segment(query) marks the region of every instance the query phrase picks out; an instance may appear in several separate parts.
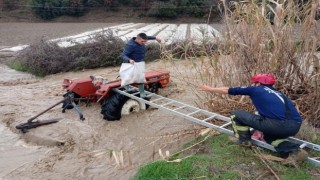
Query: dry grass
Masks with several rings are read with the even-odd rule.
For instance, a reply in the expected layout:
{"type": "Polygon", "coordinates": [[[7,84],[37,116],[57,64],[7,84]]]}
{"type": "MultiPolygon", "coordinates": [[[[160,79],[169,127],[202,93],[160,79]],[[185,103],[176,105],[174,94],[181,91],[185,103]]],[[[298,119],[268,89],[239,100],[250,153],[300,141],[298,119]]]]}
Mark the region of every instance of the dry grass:
{"type": "MultiPolygon", "coordinates": [[[[281,4],[271,1],[267,4],[265,3],[257,4],[250,1],[244,1],[232,5],[232,11],[225,6],[225,21],[227,29],[223,40],[219,40],[215,41],[215,45],[210,44],[196,45],[189,42],[180,43],[165,51],[163,58],[169,60],[185,59],[193,64],[193,70],[197,77],[187,77],[184,81],[188,82],[193,89],[198,84],[207,84],[213,86],[236,86],[249,85],[249,80],[252,75],[260,73],[273,73],[277,78],[276,88],[288,95],[293,100],[304,119],[308,124],[316,127],[320,127],[320,92],[319,43],[320,45],[319,23],[315,19],[318,6],[317,0],[313,0],[301,7],[288,0],[286,4],[281,4]]],[[[218,95],[207,95],[199,94],[195,91],[201,102],[206,101],[206,105],[210,110],[227,115],[232,109],[239,108],[253,111],[249,98],[233,97],[218,95]]]]}
{"type": "Polygon", "coordinates": [[[224,75],[230,78],[223,80],[224,84],[233,85],[245,84],[250,76],[259,73],[273,73],[277,78],[277,88],[284,92],[293,99],[304,119],[313,125],[319,126],[320,112],[320,77],[319,60],[317,48],[320,42],[320,38],[319,29],[315,17],[317,6],[317,1],[312,1],[302,7],[295,5],[292,1],[288,1],[287,5],[275,3],[258,5],[251,3],[241,4],[237,4],[235,9],[226,19],[229,34],[228,39],[230,46],[232,50],[230,54],[232,61],[228,61],[230,67],[237,67],[237,72],[229,71],[224,75]],[[274,13],[274,19],[271,24],[265,14],[269,11],[274,13]]]}

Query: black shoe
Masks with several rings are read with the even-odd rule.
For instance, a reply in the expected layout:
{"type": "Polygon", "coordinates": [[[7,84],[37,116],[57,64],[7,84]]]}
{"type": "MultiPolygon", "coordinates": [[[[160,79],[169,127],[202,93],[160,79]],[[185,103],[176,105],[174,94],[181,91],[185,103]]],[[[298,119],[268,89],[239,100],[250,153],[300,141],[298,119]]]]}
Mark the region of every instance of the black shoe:
{"type": "Polygon", "coordinates": [[[251,140],[241,140],[235,137],[231,136],[229,138],[230,141],[241,146],[250,147],[252,146],[252,144],[251,140]]]}
{"type": "Polygon", "coordinates": [[[288,165],[292,165],[296,167],[297,167],[297,164],[306,160],[307,160],[308,156],[308,153],[304,150],[300,148],[297,151],[290,153],[288,158],[286,158],[283,162],[283,164],[288,165]]]}

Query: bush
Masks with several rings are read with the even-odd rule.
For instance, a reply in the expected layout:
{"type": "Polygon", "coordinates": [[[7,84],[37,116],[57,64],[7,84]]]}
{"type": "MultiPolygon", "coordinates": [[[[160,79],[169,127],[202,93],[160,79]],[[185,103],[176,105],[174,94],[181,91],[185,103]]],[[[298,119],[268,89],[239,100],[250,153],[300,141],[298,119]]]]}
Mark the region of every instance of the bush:
{"type": "Polygon", "coordinates": [[[2,0],[2,3],[1,2],[0,0],[0,5],[2,4],[2,10],[10,11],[18,8],[17,5],[19,2],[19,0],[2,0]]]}
{"type": "MultiPolygon", "coordinates": [[[[20,52],[15,60],[10,62],[9,66],[14,69],[31,73],[37,76],[45,76],[51,74],[76,70],[89,69],[112,66],[116,66],[121,64],[122,60],[120,56],[126,43],[119,38],[113,35],[111,31],[106,31],[93,37],[91,43],[79,44],[66,48],[59,47],[56,42],[52,42],[44,40],[43,39],[37,43],[31,45],[20,52]]],[[[145,59],[147,61],[153,61],[160,58],[160,54],[159,45],[151,43],[146,46],[147,52],[145,59]]]]}
{"type": "Polygon", "coordinates": [[[66,48],[59,47],[56,42],[51,42],[43,40],[37,43],[31,45],[25,49],[20,52],[15,60],[11,63],[10,67],[18,67],[18,68],[31,73],[38,76],[44,76],[61,72],[65,72],[75,70],[89,69],[94,68],[101,67],[114,66],[120,64],[121,62],[119,55],[124,47],[124,42],[120,39],[113,36],[111,32],[107,31],[105,36],[99,35],[93,38],[94,42],[83,44],[79,44],[75,46],[66,48]]]}
{"type": "Polygon", "coordinates": [[[150,9],[147,14],[148,14],[148,16],[160,18],[167,18],[172,19],[177,17],[177,10],[176,12],[177,6],[170,2],[158,2],[154,1],[150,9]]]}
{"type": "Polygon", "coordinates": [[[31,73],[38,76],[44,76],[48,74],[52,74],[57,73],[62,71],[68,67],[68,61],[67,52],[65,51],[61,48],[55,43],[47,42],[45,40],[41,40],[41,41],[35,44],[31,45],[22,51],[17,57],[11,65],[11,67],[14,67],[14,65],[19,65],[23,70],[31,73]]]}
{"type": "Polygon", "coordinates": [[[120,2],[113,0],[109,0],[111,1],[104,1],[103,5],[107,11],[117,11],[119,10],[120,2]]]}
{"type": "Polygon", "coordinates": [[[64,15],[75,16],[81,16],[85,14],[87,10],[88,2],[87,0],[31,0],[30,5],[32,6],[32,10],[39,16],[43,19],[52,19],[56,17],[64,15]]]}
{"type": "Polygon", "coordinates": [[[200,8],[197,6],[191,6],[187,7],[185,12],[190,16],[195,17],[203,17],[204,15],[204,11],[200,8]]]}
{"type": "Polygon", "coordinates": [[[160,47],[158,43],[151,43],[147,45],[146,44],[147,53],[146,51],[145,61],[147,62],[154,61],[160,58],[161,52],[161,51],[160,47]]]}
{"type": "Polygon", "coordinates": [[[213,9],[212,12],[220,12],[216,9],[218,9],[218,3],[217,1],[205,0],[183,0],[179,1],[175,1],[177,7],[182,7],[177,11],[182,14],[185,14],[192,17],[202,17],[209,13],[210,12],[210,8],[212,5],[213,9]]]}

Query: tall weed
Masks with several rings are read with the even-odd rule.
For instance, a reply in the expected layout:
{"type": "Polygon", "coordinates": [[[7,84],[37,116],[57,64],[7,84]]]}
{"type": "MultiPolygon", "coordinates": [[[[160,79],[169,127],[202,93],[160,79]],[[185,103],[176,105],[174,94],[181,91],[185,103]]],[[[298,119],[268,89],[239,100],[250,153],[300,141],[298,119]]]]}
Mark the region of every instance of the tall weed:
{"type": "Polygon", "coordinates": [[[253,111],[254,110],[249,99],[242,97],[233,97],[221,95],[200,93],[195,90],[196,85],[207,84],[213,86],[237,86],[250,85],[249,78],[256,74],[263,73],[271,73],[275,75],[277,79],[276,88],[287,94],[293,100],[305,121],[316,127],[320,127],[320,75],[319,62],[320,54],[319,50],[320,38],[320,26],[315,17],[319,6],[317,0],[313,0],[301,7],[293,1],[286,1],[286,4],[282,4],[272,1],[262,1],[259,4],[254,1],[244,1],[238,2],[232,1],[231,5],[224,4],[224,18],[226,29],[223,37],[214,41],[214,46],[207,43],[195,45],[190,42],[181,43],[168,48],[163,58],[172,60],[185,59],[192,64],[192,75],[186,81],[195,92],[199,98],[198,104],[204,106],[201,102],[206,101],[205,106],[211,110],[226,115],[232,110],[236,108],[244,109],[253,111]],[[228,8],[232,6],[232,10],[228,8]]]}

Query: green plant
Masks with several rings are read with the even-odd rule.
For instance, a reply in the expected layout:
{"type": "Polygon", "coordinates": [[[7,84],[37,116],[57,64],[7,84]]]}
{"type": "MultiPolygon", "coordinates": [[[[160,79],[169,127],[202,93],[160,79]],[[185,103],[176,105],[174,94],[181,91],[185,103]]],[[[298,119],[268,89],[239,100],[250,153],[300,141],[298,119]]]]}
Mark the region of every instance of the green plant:
{"type": "Polygon", "coordinates": [[[31,0],[30,3],[32,9],[37,15],[43,19],[47,19],[47,20],[55,18],[59,16],[65,15],[74,16],[80,16],[84,15],[87,11],[86,6],[87,8],[88,4],[86,0],[31,0]]]}
{"type": "Polygon", "coordinates": [[[6,11],[10,11],[18,8],[18,6],[17,6],[19,2],[19,0],[2,0],[2,7],[1,9],[6,11]]]}
{"type": "Polygon", "coordinates": [[[185,9],[185,13],[192,17],[203,17],[204,15],[204,13],[202,9],[195,5],[191,5],[193,6],[189,6],[185,9]]]}
{"type": "Polygon", "coordinates": [[[163,18],[170,18],[170,19],[178,17],[177,16],[176,7],[177,6],[170,2],[160,2],[156,1],[152,3],[152,5],[147,14],[152,17],[163,18]]]}
{"type": "Polygon", "coordinates": [[[294,167],[286,166],[278,162],[263,159],[260,157],[271,152],[262,150],[254,146],[251,148],[242,147],[234,144],[228,141],[228,135],[224,134],[221,135],[216,135],[199,138],[199,137],[187,144],[185,144],[179,152],[174,154],[167,159],[154,161],[139,168],[133,179],[137,180],[140,179],[206,179],[210,180],[229,179],[289,179],[298,180],[302,178],[305,179],[314,179],[318,176],[312,173],[318,168],[308,163],[304,163],[299,166],[299,169],[295,169],[294,167]]]}
{"type": "Polygon", "coordinates": [[[9,67],[18,71],[20,71],[27,72],[28,70],[28,68],[20,62],[18,61],[20,60],[15,59],[11,61],[8,63],[8,65],[9,67]]]}

